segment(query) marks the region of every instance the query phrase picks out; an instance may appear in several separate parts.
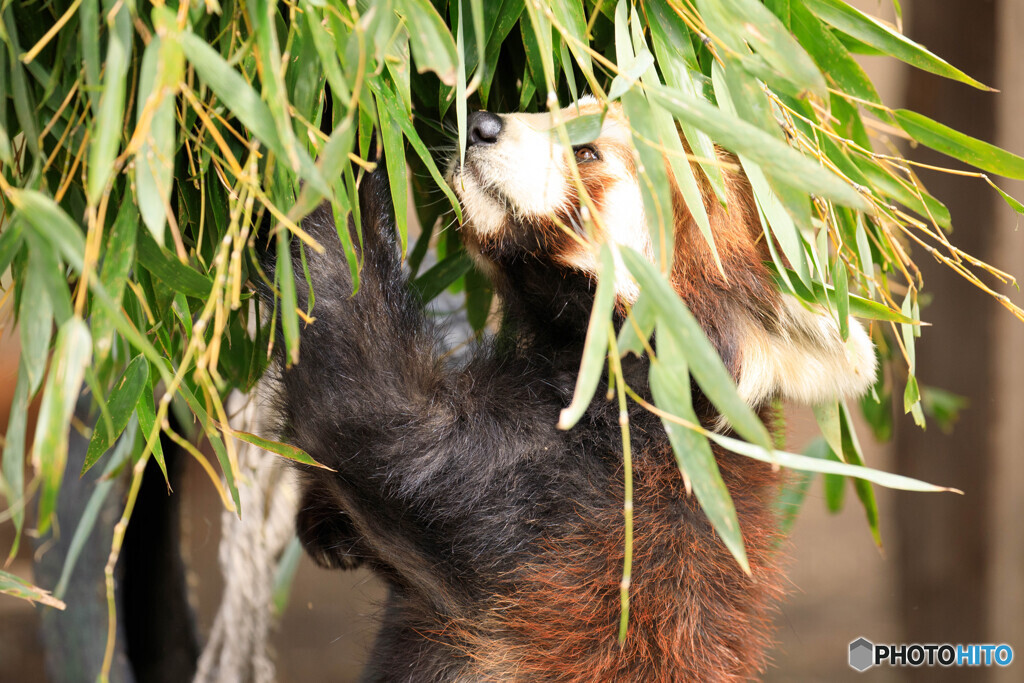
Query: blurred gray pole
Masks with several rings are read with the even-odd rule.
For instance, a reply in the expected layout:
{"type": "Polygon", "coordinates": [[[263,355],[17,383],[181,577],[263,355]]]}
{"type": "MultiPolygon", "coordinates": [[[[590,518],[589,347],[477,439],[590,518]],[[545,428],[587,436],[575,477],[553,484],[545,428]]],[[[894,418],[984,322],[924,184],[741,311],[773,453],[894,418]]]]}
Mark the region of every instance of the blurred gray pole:
{"type": "MultiPolygon", "coordinates": [[[[904,633],[907,642],[988,642],[988,591],[993,550],[991,490],[993,463],[996,367],[995,360],[995,319],[1008,313],[949,269],[918,250],[914,253],[924,272],[926,290],[936,294],[934,303],[922,309],[922,318],[932,323],[917,348],[917,376],[922,385],[935,384],[972,399],[951,435],[944,434],[933,422],[923,434],[908,417],[899,421],[896,436],[897,469],[900,473],[963,489],[967,495],[896,495],[898,535],[897,582],[904,633]]],[[[996,67],[1000,36],[998,4],[993,0],[945,0],[940,3],[916,2],[909,10],[908,36],[984,83],[998,87],[996,67]]],[[[995,140],[997,96],[913,69],[908,77],[905,101],[910,109],[932,117],[956,129],[985,140],[995,140]]],[[[986,260],[995,258],[996,196],[984,184],[945,174],[921,172],[928,189],[948,205],[955,225],[954,243],[967,252],[986,260]]],[[[910,680],[962,680],[963,672],[955,669],[905,669],[910,680]]],[[[919,161],[947,166],[954,164],[949,158],[918,148],[909,155],[919,161]]],[[[971,670],[971,680],[985,680],[985,670],[971,670]]]]}

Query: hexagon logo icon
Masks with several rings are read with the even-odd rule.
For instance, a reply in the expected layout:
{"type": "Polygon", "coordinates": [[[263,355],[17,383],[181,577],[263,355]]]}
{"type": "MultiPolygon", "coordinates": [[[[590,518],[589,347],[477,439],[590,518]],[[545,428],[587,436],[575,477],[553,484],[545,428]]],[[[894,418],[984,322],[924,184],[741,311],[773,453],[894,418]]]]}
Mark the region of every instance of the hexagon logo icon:
{"type": "Polygon", "coordinates": [[[849,666],[859,672],[862,672],[873,666],[873,644],[865,638],[861,637],[849,643],[849,666]]]}

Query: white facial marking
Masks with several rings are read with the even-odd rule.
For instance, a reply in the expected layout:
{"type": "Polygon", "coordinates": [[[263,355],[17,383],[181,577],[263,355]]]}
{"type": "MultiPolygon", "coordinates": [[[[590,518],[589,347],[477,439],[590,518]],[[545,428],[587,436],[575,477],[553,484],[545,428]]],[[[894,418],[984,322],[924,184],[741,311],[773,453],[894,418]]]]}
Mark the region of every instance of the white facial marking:
{"type": "MultiPolygon", "coordinates": [[[[467,165],[474,167],[457,174],[463,178],[473,176],[479,183],[477,189],[482,193],[493,193],[505,199],[508,204],[507,209],[516,219],[549,214],[564,206],[568,190],[563,149],[548,132],[550,125],[550,114],[512,114],[502,116],[503,127],[496,143],[467,149],[467,165]]],[[[456,190],[459,191],[459,178],[455,178],[456,190]]]]}
{"type": "Polygon", "coordinates": [[[496,199],[481,188],[475,177],[467,173],[460,173],[454,178],[453,182],[462,207],[464,219],[472,224],[479,235],[485,237],[496,233],[505,225],[507,212],[505,207],[500,204],[496,199]]]}

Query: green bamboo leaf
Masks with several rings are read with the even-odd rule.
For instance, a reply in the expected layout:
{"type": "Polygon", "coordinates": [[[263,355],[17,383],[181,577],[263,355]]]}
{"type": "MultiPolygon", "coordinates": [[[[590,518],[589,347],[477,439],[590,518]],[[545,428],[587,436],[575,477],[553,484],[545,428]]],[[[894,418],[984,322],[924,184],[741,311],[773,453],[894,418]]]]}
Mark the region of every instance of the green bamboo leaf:
{"type": "Polygon", "coordinates": [[[805,48],[826,77],[836,84],[839,90],[864,100],[880,104],[881,102],[873,83],[860,65],[850,54],[845,45],[812,13],[800,2],[791,3],[792,28],[801,45],[805,48]]]}
{"type": "Polygon", "coordinates": [[[848,286],[849,284],[847,270],[845,263],[840,257],[833,272],[833,278],[835,293],[835,298],[839,320],[838,319],[841,338],[846,341],[849,335],[849,324],[850,304],[848,286]]]}
{"type": "Polygon", "coordinates": [[[589,114],[577,116],[566,121],[559,126],[550,128],[551,134],[556,141],[560,145],[561,135],[560,129],[564,129],[570,145],[574,146],[588,143],[597,139],[601,133],[606,110],[598,114],[589,114]]]}
{"type": "MultiPolygon", "coordinates": [[[[587,20],[582,0],[568,0],[570,1],[549,3],[550,8],[563,34],[573,39],[565,41],[568,49],[572,54],[589,83],[594,83],[592,59],[590,54],[583,49],[582,45],[589,45],[590,41],[587,38],[587,20]]],[[[571,74],[571,66],[563,56],[563,68],[571,74]]]]}
{"type": "Polygon", "coordinates": [[[298,362],[299,356],[299,334],[297,308],[297,298],[290,244],[290,234],[284,230],[278,230],[276,239],[277,256],[275,274],[275,284],[279,287],[281,306],[281,322],[288,358],[286,364],[290,365],[298,362]]]}
{"type": "Polygon", "coordinates": [[[534,83],[538,86],[545,85],[550,93],[554,92],[555,83],[554,70],[554,54],[551,23],[540,6],[529,0],[524,5],[530,21],[528,27],[525,23],[519,22],[527,55],[527,61],[534,83]],[[537,69],[538,62],[541,68],[539,73],[537,69]]]}
{"type": "Polygon", "coordinates": [[[101,62],[99,40],[102,33],[99,18],[99,0],[84,0],[79,10],[80,36],[85,79],[85,83],[88,87],[85,90],[91,106],[93,118],[98,119],[100,115],[99,96],[101,89],[100,75],[101,71],[101,62]]]}
{"type": "Polygon", "coordinates": [[[29,583],[10,573],[0,570],[0,593],[42,604],[62,610],[66,607],[64,602],[52,596],[50,592],[29,583]]]}
{"type": "Polygon", "coordinates": [[[20,363],[17,382],[11,402],[6,433],[5,432],[0,483],[7,502],[15,532],[15,536],[8,558],[13,559],[18,551],[25,517],[24,482],[24,467],[28,411],[30,394],[28,388],[29,382],[24,365],[20,363]]]}
{"type": "Polygon", "coordinates": [[[132,50],[133,35],[128,4],[115,4],[112,10],[104,13],[107,26],[108,43],[104,68],[102,91],[99,101],[99,113],[93,124],[93,135],[89,150],[87,193],[89,203],[95,205],[106,187],[113,172],[114,161],[121,142],[127,78],[132,50]]]}
{"type": "Polygon", "coordinates": [[[284,613],[290,598],[291,589],[300,560],[304,554],[301,542],[297,536],[293,536],[286,547],[282,554],[276,570],[272,595],[273,616],[278,617],[284,613]]]}
{"type": "Polygon", "coordinates": [[[21,362],[28,380],[28,394],[34,395],[41,383],[46,371],[53,323],[53,310],[49,296],[40,296],[48,287],[45,278],[59,275],[46,268],[46,260],[42,251],[51,246],[37,238],[36,243],[30,246],[18,317],[21,346],[21,362]]]}
{"type": "MultiPolygon", "coordinates": [[[[998,193],[1007,204],[1015,211],[1024,215],[1024,205],[997,186],[993,183],[989,183],[998,193]]],[[[0,260],[0,264],[2,264],[2,260],[0,260]]]]}
{"type": "MultiPolygon", "coordinates": [[[[810,271],[804,255],[804,240],[801,234],[813,234],[810,202],[807,193],[767,173],[746,155],[739,154],[740,161],[750,179],[757,202],[790,263],[797,269],[805,283],[810,282],[810,271]]],[[[712,67],[712,78],[719,106],[730,115],[737,115],[783,143],[785,139],[775,117],[771,104],[760,82],[730,61],[724,69],[716,62],[712,67]]]]}
{"type": "Polygon", "coordinates": [[[985,90],[992,89],[957,69],[922,46],[890,28],[876,19],[852,7],[841,0],[803,0],[804,4],[820,19],[858,40],[882,53],[896,58],[920,69],[985,90]]]}
{"type": "Polygon", "coordinates": [[[238,439],[251,444],[261,449],[299,463],[327,470],[334,471],[330,468],[317,462],[303,450],[291,445],[267,439],[244,431],[232,430],[231,434],[238,439]]]}
{"type": "Polygon", "coordinates": [[[378,113],[380,117],[380,130],[383,143],[385,158],[391,160],[387,165],[387,172],[397,228],[399,233],[401,253],[406,253],[408,234],[408,186],[402,130],[394,123],[394,119],[405,116],[404,111],[396,111],[378,96],[378,113]]]}
{"type": "MultiPolygon", "coordinates": [[[[136,235],[138,223],[138,212],[129,185],[125,189],[117,214],[108,236],[100,276],[100,281],[112,300],[119,308],[128,279],[130,269],[135,259],[136,235]]],[[[106,309],[98,307],[92,314],[92,331],[98,364],[102,363],[111,351],[114,325],[111,315],[106,309]]]]}
{"type": "Polygon", "coordinates": [[[212,283],[209,279],[194,269],[178,260],[175,255],[156,244],[148,230],[140,230],[137,234],[138,261],[158,279],[174,290],[195,298],[204,299],[210,295],[212,283]]]}
{"type": "Polygon", "coordinates": [[[791,534],[800,510],[803,506],[808,492],[814,479],[814,473],[801,471],[795,471],[788,476],[775,504],[780,532],[783,538],[787,538],[791,534]]]}
{"type": "MultiPolygon", "coordinates": [[[[667,158],[676,184],[692,217],[696,223],[713,256],[717,268],[724,276],[724,271],[704,202],[703,193],[699,186],[687,153],[680,138],[678,126],[670,113],[654,105],[650,110],[661,146],[668,151],[667,158]]],[[[656,70],[650,64],[642,73],[643,84],[660,84],[656,70]]],[[[639,32],[639,20],[634,24],[634,44],[645,54],[649,54],[643,36],[639,32]]],[[[653,150],[644,161],[644,170],[651,164],[656,164],[653,150]]],[[[666,186],[661,186],[659,195],[663,198],[672,196],[666,186]]],[[[652,181],[656,183],[660,181],[661,171],[655,167],[657,178],[652,177],[652,181]]]]}
{"type": "MultiPolygon", "coordinates": [[[[715,530],[744,571],[750,575],[750,569],[736,512],[731,496],[723,481],[710,445],[706,437],[677,423],[663,418],[662,422],[668,435],[680,469],[689,480],[697,499],[715,530]]],[[[658,408],[696,424],[700,424],[693,409],[690,384],[686,379],[689,375],[684,342],[680,339],[676,328],[662,319],[657,328],[657,359],[650,367],[650,384],[653,397],[658,408]]]]}
{"type": "Polygon", "coordinates": [[[4,41],[7,47],[11,76],[10,96],[13,101],[16,117],[33,161],[27,179],[31,182],[38,174],[41,167],[41,151],[39,147],[39,130],[37,123],[35,99],[29,89],[25,76],[25,69],[19,58],[22,52],[18,36],[18,25],[14,17],[15,8],[11,2],[2,9],[4,29],[6,34],[4,41]]]}
{"type": "Polygon", "coordinates": [[[867,231],[867,223],[862,214],[857,214],[856,218],[855,239],[858,258],[860,269],[864,276],[863,281],[864,285],[867,289],[869,298],[875,296],[875,284],[872,278],[874,274],[875,270],[873,257],[867,231]]]}
{"type": "Polygon", "coordinates": [[[467,274],[472,268],[472,261],[469,255],[464,251],[460,251],[441,260],[422,275],[412,282],[412,286],[419,296],[422,303],[428,303],[438,296],[460,278],[467,274]]]}
{"type": "Polygon", "coordinates": [[[656,63],[654,57],[648,50],[644,49],[638,53],[629,63],[620,66],[620,74],[615,77],[608,92],[608,101],[614,101],[618,99],[639,80],[641,76],[656,63]]]}
{"type": "Polygon", "coordinates": [[[958,489],[929,484],[915,479],[870,468],[836,461],[811,457],[778,450],[768,453],[759,447],[745,441],[713,432],[706,432],[708,438],[730,451],[764,462],[770,463],[797,470],[843,475],[865,480],[892,489],[923,492],[950,492],[962,494],[958,489]]]}
{"type": "MultiPolygon", "coordinates": [[[[654,0],[644,3],[644,10],[649,13],[648,22],[658,65],[667,85],[692,97],[703,97],[703,91],[694,85],[694,78],[691,73],[699,73],[700,68],[690,40],[689,30],[675,11],[663,0],[654,0]]],[[[707,160],[717,159],[714,143],[707,134],[686,122],[679,121],[679,128],[693,153],[700,159],[699,164],[714,189],[719,200],[724,205],[728,199],[721,167],[707,160]]]]}
{"type": "MultiPolygon", "coordinates": [[[[888,321],[913,325],[921,324],[907,315],[889,308],[883,304],[855,295],[848,295],[850,316],[863,319],[888,321]]],[[[809,302],[825,302],[828,298],[828,293],[834,292],[834,288],[816,281],[812,282],[813,288],[809,289],[801,287],[796,272],[787,269],[787,275],[795,290],[793,293],[803,300],[809,302]]],[[[770,269],[780,287],[787,283],[778,272],[776,268],[772,265],[770,269]]]]}
{"type": "Polygon", "coordinates": [[[23,229],[21,221],[11,221],[0,234],[0,272],[4,272],[8,267],[16,255],[20,250],[23,243],[23,229]]]}
{"type": "Polygon", "coordinates": [[[170,484],[159,430],[156,430],[156,416],[154,396],[154,384],[159,378],[151,369],[149,385],[143,391],[140,399],[136,405],[136,416],[141,430],[141,436],[148,440],[152,436],[152,443],[146,442],[146,446],[150,448],[153,457],[161,470],[169,491],[170,484]]]}
{"type": "Polygon", "coordinates": [[[651,296],[642,290],[632,306],[629,315],[622,325],[617,338],[617,347],[622,355],[629,353],[639,356],[645,352],[644,342],[649,342],[654,330],[656,322],[656,311],[651,296]]]}
{"type": "Polygon", "coordinates": [[[572,400],[569,406],[561,410],[557,428],[565,430],[571,429],[581,418],[589,406],[601,377],[608,351],[608,321],[610,320],[615,299],[615,266],[610,247],[605,243],[601,248],[600,255],[601,268],[599,272],[594,304],[588,326],[584,350],[572,400]]]}
{"type": "Polygon", "coordinates": [[[58,250],[65,261],[78,271],[82,269],[85,246],[85,241],[81,230],[51,198],[39,192],[32,190],[10,188],[6,194],[7,198],[14,206],[18,213],[35,231],[46,239],[58,250]]]}
{"type": "MultiPolygon", "coordinates": [[[[224,443],[216,427],[215,423],[211,420],[202,403],[200,403],[187,381],[183,381],[178,388],[178,394],[182,396],[198,420],[206,437],[210,443],[221,466],[224,477],[235,506],[236,513],[241,517],[242,511],[234,471],[231,466],[224,443]]],[[[169,361],[164,361],[166,369],[173,371],[169,366],[169,361]]]]}
{"type": "Polygon", "coordinates": [[[718,143],[757,162],[767,173],[791,186],[832,200],[842,205],[865,211],[870,210],[870,206],[853,187],[834,174],[759,128],[727,114],[717,107],[664,86],[646,86],[652,101],[666,108],[678,118],[702,130],[718,143]]]}
{"type": "Polygon", "coordinates": [[[681,347],[684,351],[691,373],[706,395],[739,434],[759,448],[772,450],[772,440],[766,428],[751,408],[739,397],[732,377],[701,327],[663,275],[644,257],[632,249],[623,249],[621,253],[625,265],[641,287],[641,291],[646,291],[652,296],[660,321],[673,328],[681,347]]]}
{"type": "Polygon", "coordinates": [[[795,96],[800,96],[802,92],[810,92],[825,100],[827,96],[827,88],[823,76],[805,50],[773,13],[758,0],[698,0],[697,4],[711,33],[725,42],[738,57],[747,60],[744,67],[749,68],[748,47],[753,49],[770,67],[762,72],[769,84],[778,87],[788,85],[795,96]]]}
{"type": "Polygon", "coordinates": [[[1024,158],[1001,149],[991,144],[966,135],[922,115],[905,109],[894,110],[895,118],[901,127],[916,141],[935,150],[989,172],[1015,179],[1024,179],[1024,158]]]}
{"type": "Polygon", "coordinates": [[[842,427],[838,401],[833,401],[816,405],[811,408],[827,445],[837,455],[843,454],[842,427]]]}
{"type": "MultiPolygon", "coordinates": [[[[825,473],[823,477],[823,490],[826,507],[829,513],[834,514],[841,512],[844,506],[847,481],[847,477],[833,473],[825,473]]],[[[805,450],[805,456],[838,463],[843,462],[836,452],[825,440],[819,438],[814,440],[805,450]]]]}
{"type": "Polygon", "coordinates": [[[135,158],[135,181],[137,202],[142,219],[158,245],[164,245],[164,231],[173,178],[173,160],[175,145],[174,98],[167,95],[170,88],[180,80],[184,57],[180,47],[171,39],[163,40],[157,34],[146,48],[141,64],[137,99],[146,104],[137,108],[137,125],[141,120],[147,107],[155,106],[146,136],[135,158]]]}
{"type": "Polygon", "coordinates": [[[491,0],[485,4],[485,11],[490,21],[485,52],[485,71],[480,88],[482,103],[486,106],[488,101],[492,82],[495,75],[498,56],[505,39],[519,20],[525,5],[525,0],[491,0]]]}
{"type": "Polygon", "coordinates": [[[81,389],[86,366],[90,362],[92,346],[88,325],[80,318],[76,316],[67,320],[59,329],[55,346],[52,366],[46,384],[40,406],[33,443],[32,462],[41,475],[41,485],[38,518],[38,528],[41,535],[49,530],[67,460],[68,432],[73,411],[81,389]]]}
{"type": "Polygon", "coordinates": [[[428,0],[399,0],[397,9],[404,17],[409,28],[410,45],[419,73],[432,70],[444,84],[451,87],[455,85],[458,59],[451,33],[441,17],[428,0]]]}
{"type": "MultiPolygon", "coordinates": [[[[648,230],[650,234],[655,260],[660,270],[668,273],[672,263],[675,226],[672,199],[667,171],[662,152],[635,135],[633,141],[640,159],[640,188],[648,230]]],[[[622,95],[623,111],[634,131],[657,131],[657,124],[652,106],[639,91],[631,90],[622,95]]]]}
{"type": "Polygon", "coordinates": [[[472,268],[465,274],[466,308],[467,319],[475,333],[485,329],[490,314],[493,297],[493,288],[490,280],[476,268],[472,268]]]}
{"type": "Polygon", "coordinates": [[[924,412],[938,423],[943,432],[947,434],[951,433],[956,422],[959,418],[960,412],[969,406],[970,401],[966,396],[960,395],[935,387],[921,386],[920,390],[922,405],[924,412]]]}
{"type": "Polygon", "coordinates": [[[111,421],[99,420],[94,428],[81,473],[83,476],[114,443],[126,426],[139,401],[149,378],[149,365],[144,356],[140,354],[129,363],[107,398],[106,405],[111,421]]]}

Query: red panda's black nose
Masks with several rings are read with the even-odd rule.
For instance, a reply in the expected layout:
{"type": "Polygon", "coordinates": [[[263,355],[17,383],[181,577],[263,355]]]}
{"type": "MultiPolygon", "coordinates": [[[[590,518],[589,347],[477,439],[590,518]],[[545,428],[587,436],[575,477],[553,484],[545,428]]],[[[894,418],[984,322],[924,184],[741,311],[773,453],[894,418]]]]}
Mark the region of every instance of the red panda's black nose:
{"type": "Polygon", "coordinates": [[[503,126],[501,117],[493,113],[485,111],[476,111],[469,115],[467,121],[467,146],[495,144],[503,126]]]}

